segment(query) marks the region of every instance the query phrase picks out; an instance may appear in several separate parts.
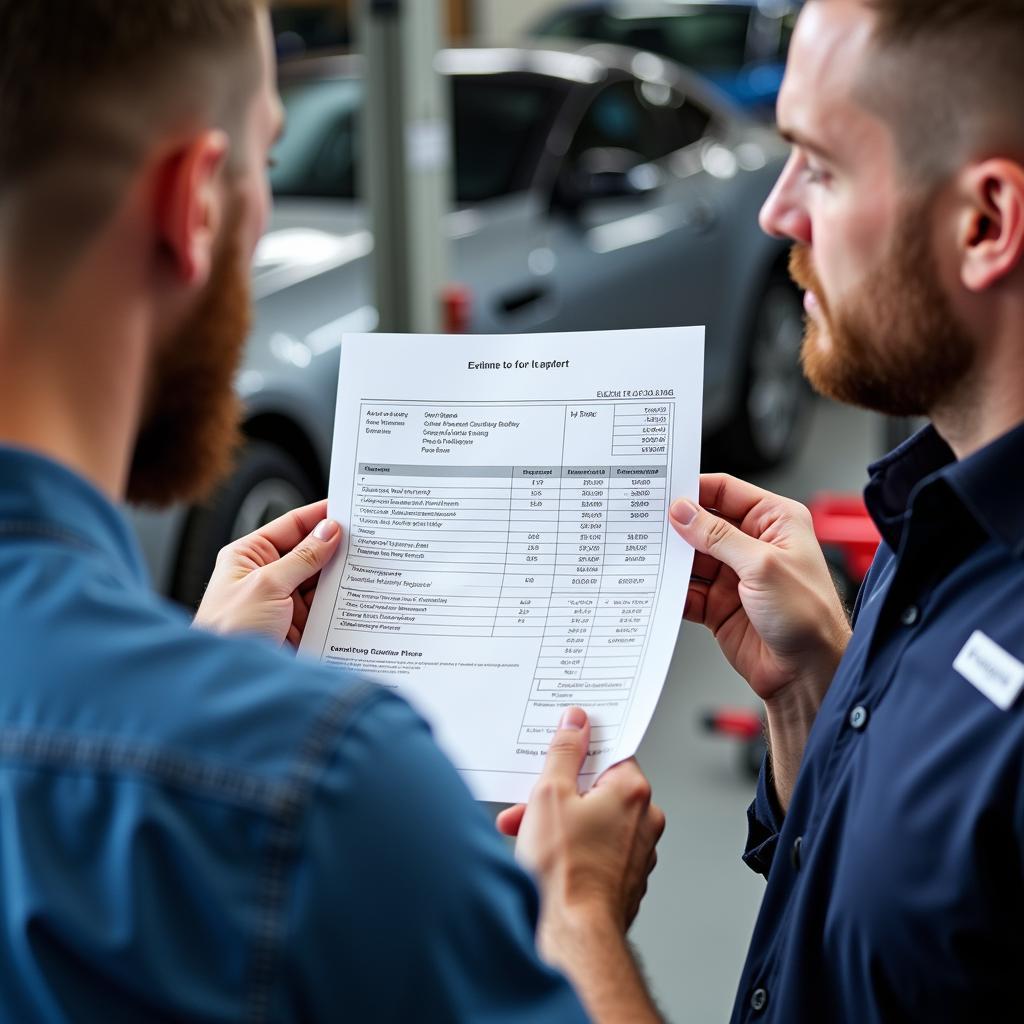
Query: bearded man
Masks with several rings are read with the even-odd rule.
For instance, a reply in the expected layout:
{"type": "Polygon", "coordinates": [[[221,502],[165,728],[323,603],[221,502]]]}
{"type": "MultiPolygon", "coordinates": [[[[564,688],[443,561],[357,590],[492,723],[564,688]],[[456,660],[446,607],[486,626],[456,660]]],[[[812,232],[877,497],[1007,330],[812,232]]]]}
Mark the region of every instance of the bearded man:
{"type": "Polygon", "coordinates": [[[519,869],[418,718],[404,703],[370,683],[299,663],[279,648],[300,639],[316,574],[337,549],[340,532],[320,503],[286,517],[224,551],[194,625],[149,590],[136,545],[115,503],[125,496],[160,502],[201,497],[227,468],[239,423],[232,383],[249,318],[248,265],[269,209],[266,161],[281,128],[269,18],[257,0],[0,0],[0,761],[0,1020],[15,1021],[578,1021],[644,1021],[656,1018],[623,937],[642,895],[664,821],[635,762],[617,766],[584,798],[576,788],[590,730],[581,710],[567,711],[532,801],[502,818],[542,891],[519,869]]]}
{"type": "Polygon", "coordinates": [[[793,144],[792,156],[761,215],[765,231],[794,241],[792,274],[806,292],[805,370],[824,394],[891,415],[930,417],[931,425],[872,468],[865,499],[884,540],[858,600],[852,635],[803,507],[724,475],[702,478],[700,508],[681,499],[670,512],[675,528],[698,549],[685,615],[712,628],[726,657],[766,705],[770,750],[749,819],[746,863],[767,876],[767,888],[735,1004],[733,1020],[808,1024],[895,1021],[993,1022],[1019,1019],[1020,922],[1024,912],[1024,575],[1024,2],[1016,0],[809,0],[798,21],[778,108],[780,129],[793,144]]]}

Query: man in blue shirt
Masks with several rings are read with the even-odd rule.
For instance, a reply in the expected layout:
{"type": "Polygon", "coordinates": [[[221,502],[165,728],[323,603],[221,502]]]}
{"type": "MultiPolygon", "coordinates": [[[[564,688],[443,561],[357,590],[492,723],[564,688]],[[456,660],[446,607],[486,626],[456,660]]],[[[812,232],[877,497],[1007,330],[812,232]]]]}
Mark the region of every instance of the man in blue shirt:
{"type": "Polygon", "coordinates": [[[161,502],[202,495],[224,470],[238,426],[231,384],[249,313],[247,264],[267,217],[266,160],[281,126],[268,17],[255,0],[48,0],[0,0],[0,706],[0,1019],[13,1022],[228,1021],[650,1021],[657,1018],[625,943],[665,823],[635,762],[616,766],[583,798],[576,787],[590,729],[579,708],[566,713],[531,803],[502,820],[520,835],[517,853],[539,882],[541,899],[410,708],[377,686],[296,662],[279,648],[301,637],[313,579],[338,546],[339,531],[320,503],[285,517],[224,551],[194,625],[150,592],[133,538],[113,503],[126,496],[161,502]]]}
{"type": "Polygon", "coordinates": [[[803,507],[730,477],[704,477],[699,508],[681,500],[671,510],[676,529],[699,550],[685,615],[712,628],[726,656],[766,705],[770,751],[751,813],[746,862],[769,880],[733,1012],[733,1020],[807,1024],[892,1021],[995,1022],[1021,1019],[1018,977],[1024,904],[1024,491],[1024,5],[1020,0],[809,0],[797,26],[778,109],[780,129],[794,145],[791,159],[761,215],[765,230],[794,241],[792,274],[806,292],[805,366],[812,383],[825,394],[889,414],[930,417],[932,425],[872,468],[865,500],[884,540],[856,605],[852,636],[803,507]]]}

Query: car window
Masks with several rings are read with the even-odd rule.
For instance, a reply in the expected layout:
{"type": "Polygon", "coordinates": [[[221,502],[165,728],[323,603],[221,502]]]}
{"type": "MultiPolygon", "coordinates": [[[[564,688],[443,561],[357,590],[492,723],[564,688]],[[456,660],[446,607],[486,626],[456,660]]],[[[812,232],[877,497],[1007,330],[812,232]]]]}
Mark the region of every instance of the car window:
{"type": "Polygon", "coordinates": [[[363,93],[362,83],[354,79],[336,78],[281,85],[281,94],[286,112],[286,129],[274,153],[270,176],[271,186],[275,195],[350,198],[355,195],[358,138],[356,126],[363,93]]]}
{"type": "Polygon", "coordinates": [[[271,14],[273,29],[279,55],[286,56],[303,53],[309,50],[346,47],[351,45],[351,20],[344,9],[337,5],[330,7],[323,4],[303,4],[293,3],[287,6],[276,4],[272,7],[271,14]]]}
{"type": "Polygon", "coordinates": [[[570,158],[577,158],[588,150],[606,148],[630,150],[648,161],[657,160],[696,141],[705,133],[711,117],[705,109],[666,84],[625,79],[605,87],[593,101],[581,121],[570,149],[570,158]]]}
{"type": "Polygon", "coordinates": [[[684,13],[653,16],[617,16],[613,14],[593,12],[571,12],[554,16],[540,27],[539,34],[598,40],[660,53],[699,71],[710,72],[741,68],[747,61],[747,42],[752,8],[741,5],[716,5],[706,7],[693,6],[684,13]]]}
{"type": "Polygon", "coordinates": [[[629,150],[649,160],[657,159],[659,146],[657,126],[649,105],[641,100],[636,82],[630,80],[622,80],[602,89],[583,116],[570,149],[570,156],[577,156],[592,149],[611,148],[629,150]]]}
{"type": "Polygon", "coordinates": [[[672,140],[672,146],[666,152],[672,152],[690,145],[704,137],[713,119],[709,110],[700,104],[676,92],[672,103],[666,113],[666,117],[672,121],[671,129],[666,129],[667,137],[672,140]]]}
{"type": "MultiPolygon", "coordinates": [[[[455,141],[455,197],[458,202],[477,202],[528,189],[567,87],[538,74],[457,75],[453,81],[453,117],[455,141]]],[[[287,113],[286,132],[275,151],[270,183],[275,195],[354,199],[358,189],[359,142],[358,123],[363,100],[363,82],[353,78],[335,78],[281,84],[281,95],[287,113]]]]}
{"type": "Polygon", "coordinates": [[[453,114],[455,129],[455,163],[457,200],[464,202],[477,202],[524,190],[529,187],[565,94],[565,88],[540,75],[511,74],[507,75],[458,76],[454,79],[453,114]]]}

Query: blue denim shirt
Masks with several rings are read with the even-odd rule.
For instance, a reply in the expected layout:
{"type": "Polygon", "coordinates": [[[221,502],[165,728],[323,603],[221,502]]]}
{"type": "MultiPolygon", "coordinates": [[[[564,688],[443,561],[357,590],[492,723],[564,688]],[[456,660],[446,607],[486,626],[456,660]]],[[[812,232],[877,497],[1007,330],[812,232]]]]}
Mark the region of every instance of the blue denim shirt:
{"type": "Polygon", "coordinates": [[[402,702],[374,685],[296,661],[255,638],[226,639],[192,629],[183,613],[151,593],[132,537],[118,511],[74,473],[32,454],[0,447],[0,1021],[250,1021],[582,1021],[584,1015],[568,982],[538,961],[534,946],[538,896],[417,716],[402,702]]]}
{"type": "Polygon", "coordinates": [[[959,463],[930,427],[872,468],[865,500],[884,540],[858,600],[852,639],[812,730],[787,814],[782,818],[764,772],[752,807],[746,861],[769,879],[739,990],[732,1020],[783,1024],[941,1022],[997,1024],[1024,1018],[1019,980],[1024,941],[1024,696],[1004,710],[983,691],[987,676],[1012,662],[993,662],[971,681],[953,665],[978,630],[1016,663],[1024,662],[1024,426],[959,463]]]}

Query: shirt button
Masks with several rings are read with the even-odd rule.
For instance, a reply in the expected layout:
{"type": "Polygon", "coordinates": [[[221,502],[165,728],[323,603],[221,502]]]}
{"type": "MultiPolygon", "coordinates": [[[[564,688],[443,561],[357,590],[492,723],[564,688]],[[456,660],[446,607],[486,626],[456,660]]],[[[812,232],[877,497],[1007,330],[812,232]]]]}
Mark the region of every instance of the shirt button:
{"type": "Polygon", "coordinates": [[[856,731],[860,731],[864,729],[868,721],[869,715],[868,709],[863,706],[857,706],[850,712],[849,719],[850,726],[856,731]]]}
{"type": "Polygon", "coordinates": [[[900,620],[902,624],[908,627],[914,626],[918,622],[920,615],[919,608],[915,605],[910,605],[901,612],[900,620]]]}
{"type": "Polygon", "coordinates": [[[801,863],[802,836],[798,836],[794,841],[791,850],[791,862],[794,870],[799,871],[801,863]]]}
{"type": "Polygon", "coordinates": [[[763,988],[758,988],[752,993],[750,1003],[751,1009],[757,1012],[761,1012],[766,1007],[768,999],[768,992],[763,988]]]}

